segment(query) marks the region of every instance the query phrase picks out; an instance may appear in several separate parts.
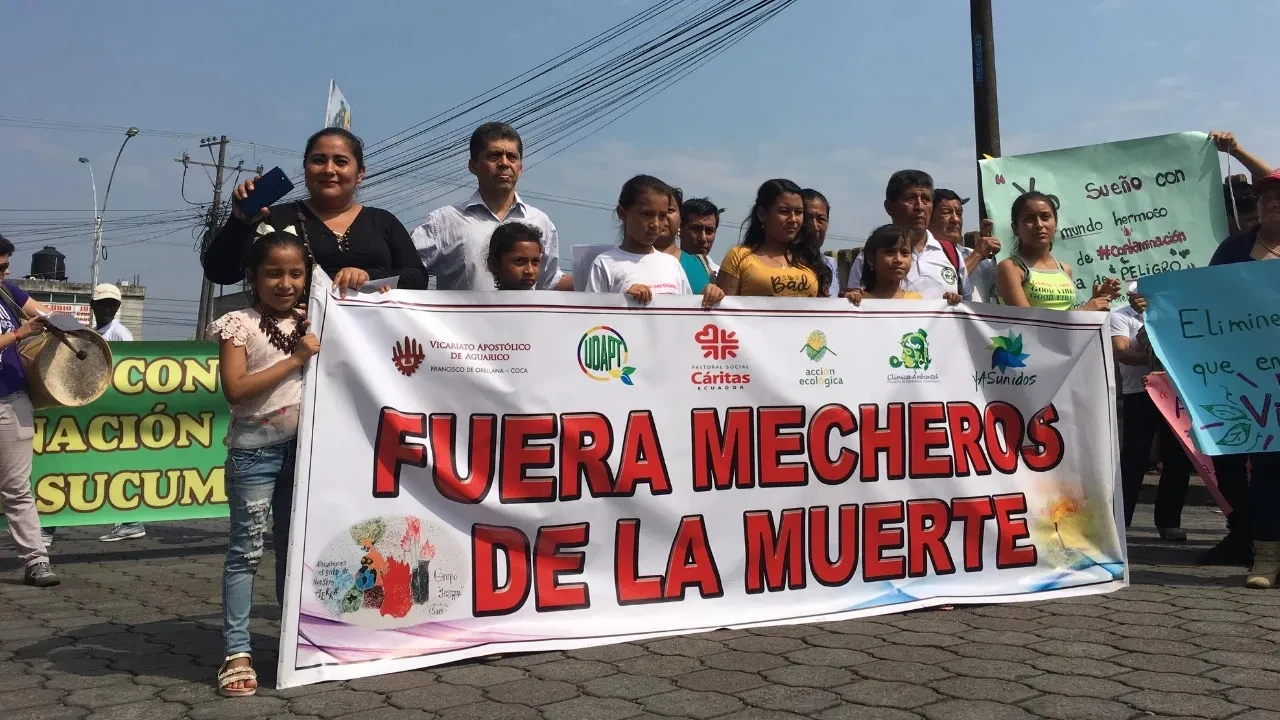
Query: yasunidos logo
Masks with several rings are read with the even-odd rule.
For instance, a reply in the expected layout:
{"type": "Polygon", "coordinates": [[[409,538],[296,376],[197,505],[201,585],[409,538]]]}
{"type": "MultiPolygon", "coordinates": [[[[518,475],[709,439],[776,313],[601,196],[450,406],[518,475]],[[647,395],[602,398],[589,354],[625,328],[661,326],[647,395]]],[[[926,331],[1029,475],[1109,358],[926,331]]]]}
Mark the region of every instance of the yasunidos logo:
{"type": "Polygon", "coordinates": [[[985,348],[992,351],[991,368],[1004,373],[1011,368],[1026,368],[1025,362],[1029,355],[1023,352],[1022,334],[1014,334],[1011,329],[1006,335],[992,337],[990,344],[985,348]]]}
{"type": "Polygon", "coordinates": [[[603,382],[617,380],[628,386],[634,386],[633,375],[637,369],[629,365],[629,351],[626,341],[619,332],[609,326],[597,326],[588,330],[581,338],[576,351],[580,368],[591,379],[603,382]]]}
{"type": "Polygon", "coordinates": [[[904,334],[901,339],[901,356],[890,356],[889,365],[895,369],[904,368],[923,371],[928,370],[931,364],[931,357],[929,351],[927,332],[923,329],[904,334]]]}
{"type": "Polygon", "coordinates": [[[1034,384],[1037,378],[1035,374],[1017,371],[1018,368],[1025,368],[1029,353],[1024,352],[1022,335],[1009,330],[1005,335],[992,337],[986,349],[992,351],[991,370],[974,372],[975,390],[987,386],[1029,386],[1034,384]]]}

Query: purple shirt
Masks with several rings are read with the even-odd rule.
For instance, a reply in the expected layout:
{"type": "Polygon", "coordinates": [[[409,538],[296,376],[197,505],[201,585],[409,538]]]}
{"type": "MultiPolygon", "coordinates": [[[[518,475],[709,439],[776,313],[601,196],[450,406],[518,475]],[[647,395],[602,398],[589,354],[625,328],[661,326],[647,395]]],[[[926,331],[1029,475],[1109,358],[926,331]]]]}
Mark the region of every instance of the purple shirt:
{"type": "MultiPolygon", "coordinates": [[[[0,351],[0,397],[26,390],[28,385],[20,359],[16,342],[0,351]]],[[[8,301],[0,302],[0,334],[15,331],[21,324],[20,318],[15,318],[8,305],[8,301]]],[[[29,297],[23,290],[6,281],[2,283],[19,307],[25,305],[29,297]]]]}

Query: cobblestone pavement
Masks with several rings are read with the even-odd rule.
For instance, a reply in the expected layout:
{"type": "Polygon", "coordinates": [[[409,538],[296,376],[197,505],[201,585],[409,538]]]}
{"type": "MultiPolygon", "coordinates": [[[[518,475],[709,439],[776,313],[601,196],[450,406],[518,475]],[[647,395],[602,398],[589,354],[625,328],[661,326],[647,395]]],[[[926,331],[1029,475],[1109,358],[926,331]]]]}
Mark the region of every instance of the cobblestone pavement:
{"type": "MultiPolygon", "coordinates": [[[[1192,554],[1220,537],[1223,517],[1202,506],[1184,513],[1192,541],[1180,547],[1159,542],[1149,529],[1132,534],[1133,587],[1119,593],[1052,602],[964,607],[833,623],[716,632],[575,651],[540,653],[283,691],[266,689],[273,684],[278,614],[271,595],[269,563],[261,570],[253,627],[264,688],[255,699],[220,699],[211,683],[221,652],[219,580],[225,524],[212,521],[151,526],[146,540],[105,545],[95,541],[102,528],[62,530],[53,549],[64,584],[49,591],[22,587],[15,562],[0,562],[0,716],[12,720],[76,718],[146,720],[173,718],[330,717],[465,720],[617,720],[632,718],[939,720],[1194,718],[1280,719],[1280,591],[1246,591],[1240,569],[1191,567],[1192,554]]],[[[1150,506],[1139,508],[1141,523],[1151,518],[1150,506]]]]}

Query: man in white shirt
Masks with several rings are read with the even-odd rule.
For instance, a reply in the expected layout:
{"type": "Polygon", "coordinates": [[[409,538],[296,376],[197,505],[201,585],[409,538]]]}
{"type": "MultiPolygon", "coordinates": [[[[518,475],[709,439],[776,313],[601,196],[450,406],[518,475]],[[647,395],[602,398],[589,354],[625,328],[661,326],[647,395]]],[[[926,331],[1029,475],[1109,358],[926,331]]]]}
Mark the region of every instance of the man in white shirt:
{"type": "Polygon", "coordinates": [[[965,234],[963,230],[964,205],[969,201],[952,190],[938,187],[934,192],[930,231],[936,239],[951,241],[959,250],[973,290],[973,300],[980,302],[996,302],[995,289],[996,256],[1001,248],[1001,242],[993,236],[994,224],[990,219],[981,219],[980,232],[965,234]]]}
{"type": "Polygon", "coordinates": [[[434,210],[411,235],[428,275],[436,276],[436,289],[444,290],[485,291],[494,289],[496,283],[487,267],[488,246],[493,230],[503,223],[517,221],[536,227],[542,234],[544,248],[540,274],[536,290],[573,290],[572,278],[560,270],[557,229],[546,214],[521,200],[515,191],[522,169],[523,146],[519,134],[509,124],[492,122],[477,127],[471,138],[469,170],[476,176],[478,188],[468,200],[434,210]]]}
{"type": "MultiPolygon", "coordinates": [[[[893,174],[887,184],[884,207],[895,225],[906,233],[912,244],[913,260],[911,269],[902,283],[902,290],[916,292],[926,299],[942,299],[946,292],[956,292],[966,301],[972,301],[972,287],[958,247],[949,241],[937,239],[929,230],[933,206],[933,180],[927,173],[917,170],[902,170],[893,174]]],[[[864,255],[860,254],[854,261],[849,274],[847,289],[861,288],[864,255]]]]}
{"type": "MultiPolygon", "coordinates": [[[[823,247],[829,224],[830,204],[826,197],[819,191],[810,188],[802,190],[801,196],[805,206],[805,221],[817,239],[819,248],[823,247]]],[[[828,297],[836,297],[840,295],[838,267],[834,258],[824,254],[823,259],[831,271],[831,281],[828,291],[828,297]]]]}
{"type": "Polygon", "coordinates": [[[1150,348],[1143,333],[1145,300],[1137,293],[1137,282],[1128,285],[1129,305],[1110,312],[1109,324],[1114,356],[1119,365],[1120,388],[1123,395],[1123,441],[1121,447],[1121,469],[1126,528],[1131,523],[1147,467],[1153,440],[1158,434],[1162,468],[1155,506],[1156,527],[1161,538],[1173,541],[1185,541],[1188,535],[1180,527],[1180,518],[1189,482],[1191,463],[1176,436],[1146,391],[1145,379],[1152,366],[1150,348]]]}

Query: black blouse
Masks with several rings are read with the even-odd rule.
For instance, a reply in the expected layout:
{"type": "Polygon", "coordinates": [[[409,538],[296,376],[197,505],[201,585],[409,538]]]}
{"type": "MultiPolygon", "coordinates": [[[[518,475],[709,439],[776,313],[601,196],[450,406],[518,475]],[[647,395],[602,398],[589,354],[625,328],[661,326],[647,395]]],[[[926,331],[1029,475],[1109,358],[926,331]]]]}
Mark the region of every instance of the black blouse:
{"type": "MultiPolygon", "coordinates": [[[[302,224],[298,235],[305,237],[315,262],[332,277],[345,266],[360,269],[368,273],[371,280],[399,277],[398,287],[406,289],[427,289],[427,282],[425,269],[406,229],[392,213],[378,208],[362,207],[346,234],[346,238],[340,247],[338,237],[302,202],[273,206],[270,210],[269,224],[278,230],[302,224]]],[[[254,228],[233,217],[219,231],[202,259],[205,276],[210,282],[226,285],[244,281],[243,259],[252,239],[254,228]]]]}

